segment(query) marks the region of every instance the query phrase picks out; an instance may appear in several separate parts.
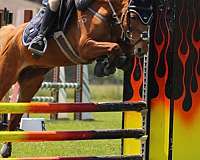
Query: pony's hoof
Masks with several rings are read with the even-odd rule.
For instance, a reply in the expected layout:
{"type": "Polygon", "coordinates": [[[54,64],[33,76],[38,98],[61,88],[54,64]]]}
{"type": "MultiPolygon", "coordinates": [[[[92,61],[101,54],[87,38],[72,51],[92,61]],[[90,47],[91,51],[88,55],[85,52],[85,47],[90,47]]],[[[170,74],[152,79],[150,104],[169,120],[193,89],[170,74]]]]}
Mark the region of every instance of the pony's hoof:
{"type": "Polygon", "coordinates": [[[130,59],[131,61],[130,57],[128,57],[124,55],[120,56],[120,57],[116,59],[116,68],[120,69],[124,71],[127,71],[129,69],[130,59]]]}
{"type": "Polygon", "coordinates": [[[5,131],[7,128],[7,124],[3,123],[0,123],[0,131],[5,131]]]}
{"type": "Polygon", "coordinates": [[[3,144],[2,148],[1,149],[1,155],[3,158],[7,158],[11,156],[12,149],[12,145],[10,144],[3,144]]]}
{"type": "Polygon", "coordinates": [[[127,56],[123,55],[122,55],[118,58],[117,58],[116,62],[116,66],[118,69],[122,69],[123,71],[124,66],[126,66],[129,58],[127,56]]]}
{"type": "Polygon", "coordinates": [[[116,67],[114,66],[107,65],[104,69],[104,75],[107,76],[108,76],[115,73],[116,71],[116,67]]]}
{"type": "Polygon", "coordinates": [[[98,61],[95,66],[94,71],[94,75],[97,77],[104,77],[105,76],[104,71],[104,67],[105,69],[106,63],[103,61],[98,61]]]}

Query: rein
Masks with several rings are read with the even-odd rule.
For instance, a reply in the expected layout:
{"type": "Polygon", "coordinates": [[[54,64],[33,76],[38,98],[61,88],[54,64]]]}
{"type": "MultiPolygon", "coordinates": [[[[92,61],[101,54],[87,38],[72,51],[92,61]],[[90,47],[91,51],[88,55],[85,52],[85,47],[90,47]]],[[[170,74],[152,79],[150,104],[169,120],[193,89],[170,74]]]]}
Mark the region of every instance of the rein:
{"type": "Polygon", "coordinates": [[[126,13],[128,11],[128,7],[125,13],[124,11],[124,14],[122,14],[121,19],[119,18],[111,2],[109,1],[111,0],[107,0],[112,11],[112,17],[115,21],[114,22],[115,24],[120,26],[121,32],[121,36],[120,36],[122,41],[125,42],[127,38],[125,33],[126,33],[123,25],[123,21],[126,13]]]}
{"type": "MultiPolygon", "coordinates": [[[[141,17],[136,10],[137,9],[143,9],[144,11],[149,10],[150,10],[150,8],[138,7],[134,5],[132,5],[132,0],[130,1],[126,10],[122,13],[121,17],[118,16],[116,11],[111,1],[109,0],[107,0],[107,1],[112,12],[112,18],[114,20],[110,23],[113,23],[118,26],[121,30],[121,34],[120,38],[122,42],[126,44],[130,44],[130,41],[136,41],[132,45],[134,46],[140,42],[140,41],[145,40],[143,41],[148,41],[147,34],[147,32],[143,32],[138,40],[133,40],[133,38],[131,34],[130,35],[131,31],[130,16],[129,16],[131,12],[133,12],[137,14],[137,17],[138,15],[140,19],[143,24],[147,25],[149,25],[143,22],[141,17]],[[129,27],[126,31],[124,26],[124,24],[123,26],[125,19],[127,15],[129,17],[127,22],[129,27]]],[[[108,22],[107,18],[99,13],[93,10],[92,8],[88,7],[88,10],[95,16],[104,22],[108,22]]]]}
{"type": "MultiPolygon", "coordinates": [[[[123,13],[120,19],[116,12],[113,5],[110,0],[107,0],[107,1],[112,12],[112,16],[113,20],[111,23],[113,23],[119,26],[121,30],[121,35],[120,37],[123,42],[127,41],[126,32],[123,25],[123,21],[126,13],[128,11],[128,7],[126,11],[126,12],[123,13]]],[[[99,13],[93,10],[92,8],[88,7],[88,10],[95,16],[104,22],[108,22],[107,17],[103,16],[99,13]]]]}
{"type": "MultiPolygon", "coordinates": [[[[87,10],[91,12],[94,16],[98,18],[102,21],[106,23],[110,23],[112,27],[113,24],[119,27],[121,31],[120,40],[121,40],[120,43],[122,43],[126,45],[130,45],[134,47],[140,42],[143,41],[147,41],[147,43],[149,39],[148,35],[148,31],[146,31],[140,34],[140,36],[137,40],[133,38],[132,31],[135,29],[132,29],[131,22],[131,18],[130,13],[132,12],[136,13],[139,17],[141,21],[144,25],[149,25],[145,23],[144,24],[143,18],[137,10],[143,10],[145,11],[150,9],[152,8],[141,7],[137,5],[136,5],[132,3],[138,0],[130,0],[127,7],[123,13],[119,16],[116,11],[111,1],[112,0],[107,0],[109,6],[112,12],[112,20],[111,24],[109,21],[107,17],[102,15],[90,7],[87,8],[87,10]],[[127,21],[128,29],[126,29],[124,24],[126,19],[127,21]]],[[[66,57],[67,56],[69,60],[71,57],[71,61],[75,63],[75,64],[82,63],[87,63],[87,62],[76,54],[68,40],[63,34],[64,33],[57,33],[57,35],[55,35],[55,39],[58,41],[62,39],[63,40],[64,40],[67,47],[64,47],[69,49],[68,50],[68,52],[67,51],[66,53],[66,57]],[[71,55],[67,54],[69,52],[70,54],[71,52],[71,55]]],[[[149,23],[150,21],[147,16],[146,18],[149,20],[148,22],[149,23]]],[[[60,50],[64,50],[63,46],[60,50]]],[[[112,30],[111,32],[111,39],[112,37],[112,30]]],[[[62,43],[58,43],[59,46],[62,43]]],[[[66,52],[67,49],[65,49],[66,52]]]]}

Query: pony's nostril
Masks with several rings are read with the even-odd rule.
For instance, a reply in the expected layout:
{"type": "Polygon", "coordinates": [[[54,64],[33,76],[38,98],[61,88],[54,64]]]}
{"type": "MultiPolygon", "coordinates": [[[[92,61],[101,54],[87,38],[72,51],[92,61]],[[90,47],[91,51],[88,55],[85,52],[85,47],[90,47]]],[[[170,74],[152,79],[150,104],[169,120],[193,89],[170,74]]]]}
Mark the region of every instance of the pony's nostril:
{"type": "Polygon", "coordinates": [[[137,48],[138,52],[142,52],[142,48],[138,48],[138,50],[137,48]]]}
{"type": "Polygon", "coordinates": [[[135,48],[134,50],[134,54],[135,56],[140,58],[144,56],[146,54],[146,50],[143,48],[135,48]]]}
{"type": "Polygon", "coordinates": [[[135,48],[134,51],[135,54],[141,53],[142,52],[142,48],[135,48]]]}

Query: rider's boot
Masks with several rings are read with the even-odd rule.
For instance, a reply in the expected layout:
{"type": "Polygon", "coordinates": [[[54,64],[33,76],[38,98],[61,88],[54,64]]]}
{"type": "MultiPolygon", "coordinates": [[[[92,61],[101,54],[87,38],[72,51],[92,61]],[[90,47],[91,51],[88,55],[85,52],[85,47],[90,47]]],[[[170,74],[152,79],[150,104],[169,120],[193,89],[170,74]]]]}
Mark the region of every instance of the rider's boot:
{"type": "Polygon", "coordinates": [[[47,47],[47,43],[46,36],[54,24],[56,17],[57,13],[51,10],[49,6],[47,6],[45,11],[43,19],[41,25],[40,30],[38,34],[32,41],[29,46],[29,50],[31,51],[33,56],[38,57],[42,56],[45,52],[47,47]]]}

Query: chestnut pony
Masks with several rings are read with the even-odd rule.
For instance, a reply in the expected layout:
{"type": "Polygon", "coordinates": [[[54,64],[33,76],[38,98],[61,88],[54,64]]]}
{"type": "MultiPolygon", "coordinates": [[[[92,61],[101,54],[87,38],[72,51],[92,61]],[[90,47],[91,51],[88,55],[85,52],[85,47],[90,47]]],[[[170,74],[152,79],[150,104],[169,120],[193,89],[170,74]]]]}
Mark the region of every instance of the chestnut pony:
{"type": "MultiPolygon", "coordinates": [[[[71,44],[80,57],[85,63],[89,63],[99,57],[105,55],[109,55],[115,57],[117,57],[126,53],[127,56],[132,56],[133,52],[141,49],[147,52],[148,48],[147,42],[141,38],[141,34],[145,31],[147,31],[147,25],[143,24],[138,16],[135,12],[127,12],[130,4],[129,0],[98,0],[93,2],[90,8],[97,13],[93,13],[89,10],[83,11],[77,11],[72,21],[69,25],[68,30],[66,34],[71,44]],[[131,32],[127,32],[131,25],[131,32]]],[[[48,47],[46,53],[41,57],[37,59],[32,57],[32,55],[28,49],[22,43],[22,35],[26,24],[22,24],[21,26],[15,27],[11,25],[0,28],[0,100],[1,100],[14,83],[18,81],[20,88],[18,102],[30,102],[35,93],[37,92],[41,85],[45,74],[54,67],[61,66],[74,65],[62,52],[53,39],[48,40],[48,47]]],[[[19,114],[12,114],[8,126],[8,130],[12,131],[16,130],[22,116],[19,114]]],[[[3,157],[9,157],[11,154],[11,142],[6,142],[3,146],[1,153],[3,157]]]]}

